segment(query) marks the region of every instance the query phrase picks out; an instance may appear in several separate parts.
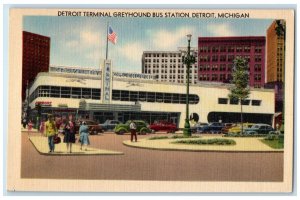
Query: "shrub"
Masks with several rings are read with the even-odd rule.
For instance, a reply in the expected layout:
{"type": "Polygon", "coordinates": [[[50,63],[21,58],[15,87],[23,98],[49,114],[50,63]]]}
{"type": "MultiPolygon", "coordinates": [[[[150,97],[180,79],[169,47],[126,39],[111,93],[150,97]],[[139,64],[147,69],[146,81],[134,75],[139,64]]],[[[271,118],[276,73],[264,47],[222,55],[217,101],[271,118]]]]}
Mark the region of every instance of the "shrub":
{"type": "Polygon", "coordinates": [[[175,135],[170,138],[175,139],[188,138],[198,138],[201,136],[191,136],[179,135],[175,135]]]}
{"type": "Polygon", "coordinates": [[[268,135],[264,134],[256,134],[258,133],[254,134],[243,134],[237,133],[239,134],[233,133],[229,133],[223,136],[224,137],[265,137],[268,135]]]}
{"type": "Polygon", "coordinates": [[[181,144],[192,144],[203,145],[201,144],[205,145],[207,144],[210,145],[235,145],[236,143],[235,141],[231,139],[215,138],[213,139],[205,139],[189,140],[180,140],[172,142],[172,143],[181,144]]]}
{"type": "Polygon", "coordinates": [[[149,140],[155,140],[164,139],[168,139],[168,136],[157,136],[149,138],[149,140]]]}

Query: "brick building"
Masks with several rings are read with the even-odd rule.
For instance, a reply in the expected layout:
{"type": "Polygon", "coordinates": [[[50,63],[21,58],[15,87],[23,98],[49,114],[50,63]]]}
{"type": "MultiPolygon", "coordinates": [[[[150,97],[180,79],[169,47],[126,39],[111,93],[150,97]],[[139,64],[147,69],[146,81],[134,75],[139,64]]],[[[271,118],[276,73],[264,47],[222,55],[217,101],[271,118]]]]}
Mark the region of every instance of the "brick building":
{"type": "Polygon", "coordinates": [[[50,37],[40,35],[24,31],[23,32],[23,42],[22,65],[22,101],[24,101],[26,96],[26,90],[27,84],[33,82],[35,78],[39,72],[47,72],[49,68],[50,58],[50,37]]]}
{"type": "Polygon", "coordinates": [[[233,66],[233,60],[238,56],[244,57],[248,60],[249,66],[250,77],[249,84],[251,87],[260,88],[264,86],[265,80],[265,36],[253,36],[249,37],[198,37],[198,80],[201,81],[228,82],[232,79],[231,75],[233,66]]]}

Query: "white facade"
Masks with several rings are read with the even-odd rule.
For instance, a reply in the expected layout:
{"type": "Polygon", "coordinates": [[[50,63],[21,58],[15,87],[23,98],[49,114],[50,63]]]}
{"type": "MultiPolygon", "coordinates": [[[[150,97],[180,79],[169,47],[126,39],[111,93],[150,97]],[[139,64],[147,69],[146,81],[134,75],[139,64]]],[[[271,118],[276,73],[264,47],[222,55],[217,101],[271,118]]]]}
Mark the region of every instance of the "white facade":
{"type": "MultiPolygon", "coordinates": [[[[176,83],[160,82],[145,78],[140,78],[135,76],[132,78],[117,76],[112,76],[112,99],[110,104],[104,104],[100,96],[102,86],[101,75],[96,75],[57,73],[39,73],[29,91],[30,97],[30,107],[34,108],[36,102],[48,102],[48,108],[58,108],[62,107],[76,110],[83,109],[86,111],[93,110],[93,112],[100,110],[107,112],[118,112],[118,108],[122,109],[116,116],[126,112],[132,112],[131,117],[134,113],[149,113],[153,112],[158,113],[172,113],[176,114],[176,121],[181,129],[184,125],[184,121],[186,114],[186,106],[185,102],[186,84],[176,83]]],[[[223,122],[226,122],[226,117],[229,112],[239,117],[240,107],[240,103],[236,104],[231,104],[228,98],[228,84],[224,84],[198,83],[190,86],[190,103],[189,107],[190,113],[196,113],[199,117],[201,122],[206,122],[222,118],[223,122]]],[[[266,115],[272,121],[274,113],[274,90],[264,89],[252,89],[249,99],[248,104],[243,106],[243,111],[245,114],[245,118],[252,115],[264,119],[266,115]]]]}
{"type": "MultiPolygon", "coordinates": [[[[187,48],[178,48],[178,51],[144,51],[142,58],[142,73],[147,74],[151,74],[155,76],[158,81],[163,82],[182,83],[186,83],[186,65],[183,65],[182,60],[182,55],[186,53],[187,48]]],[[[190,70],[190,84],[196,84],[198,79],[197,60],[197,48],[191,48],[191,54],[195,55],[196,60],[195,64],[192,64],[190,70]]]]}

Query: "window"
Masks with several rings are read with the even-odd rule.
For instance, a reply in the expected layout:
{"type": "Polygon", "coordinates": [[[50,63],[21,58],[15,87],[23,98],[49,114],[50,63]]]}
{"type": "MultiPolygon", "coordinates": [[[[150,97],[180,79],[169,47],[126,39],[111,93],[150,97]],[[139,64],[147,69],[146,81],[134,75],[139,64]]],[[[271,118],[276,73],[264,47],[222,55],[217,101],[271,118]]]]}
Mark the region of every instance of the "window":
{"type": "Polygon", "coordinates": [[[112,99],[115,100],[120,100],[121,98],[121,94],[120,96],[121,92],[120,90],[112,90],[112,99]]]}
{"type": "Polygon", "coordinates": [[[226,80],[226,75],[224,74],[220,74],[220,81],[222,81],[226,80]]]}
{"type": "Polygon", "coordinates": [[[252,106],[260,106],[261,104],[261,100],[252,100],[252,106]]]}
{"type": "Polygon", "coordinates": [[[228,64],[227,67],[227,71],[232,71],[233,65],[234,64],[228,64]]]}
{"type": "Polygon", "coordinates": [[[162,93],[156,93],[155,97],[156,97],[155,101],[158,102],[163,102],[164,96],[164,94],[162,93]]]}
{"type": "Polygon", "coordinates": [[[230,99],[230,104],[237,105],[238,105],[239,101],[238,99],[230,99]]]}
{"type": "Polygon", "coordinates": [[[255,64],[254,67],[254,71],[259,72],[261,71],[261,64],[255,64]]]}
{"type": "Polygon", "coordinates": [[[261,55],[255,55],[255,62],[261,62],[262,58],[261,55]]]}
{"type": "Polygon", "coordinates": [[[220,57],[220,61],[225,62],[226,60],[226,55],[221,55],[220,57]]]}
{"type": "Polygon", "coordinates": [[[233,46],[229,46],[228,48],[228,52],[234,52],[235,47],[233,46]]]}
{"type": "Polygon", "coordinates": [[[257,81],[261,81],[261,74],[255,74],[254,76],[254,80],[257,81]]]}
{"type": "Polygon", "coordinates": [[[165,93],[164,96],[164,100],[163,98],[164,103],[171,103],[172,101],[172,94],[168,93],[165,93]]]}
{"type": "Polygon", "coordinates": [[[215,81],[217,81],[218,77],[218,75],[216,74],[212,74],[212,79],[210,80],[215,81]]]}
{"type": "Polygon", "coordinates": [[[220,52],[226,52],[226,47],[225,46],[221,46],[220,48],[220,52]]]}
{"type": "Polygon", "coordinates": [[[147,102],[155,102],[155,93],[153,92],[148,92],[147,95],[147,102]]]}
{"type": "Polygon", "coordinates": [[[250,52],[250,48],[251,50],[250,46],[245,46],[244,48],[244,52],[250,52]]]}
{"type": "Polygon", "coordinates": [[[72,88],[72,98],[76,98],[80,99],[81,97],[81,88],[72,88]]]}
{"type": "Polygon", "coordinates": [[[234,55],[228,55],[228,62],[232,62],[234,59],[234,55]]]}
{"type": "Polygon", "coordinates": [[[129,101],[129,91],[121,91],[121,99],[119,100],[124,101],[129,101]]]}
{"type": "Polygon", "coordinates": [[[90,99],[91,97],[91,88],[82,88],[82,98],[86,99],[90,99]]]}
{"type": "Polygon", "coordinates": [[[236,52],[242,52],[243,48],[241,46],[237,46],[239,47],[236,47],[236,52]]]}
{"type": "Polygon", "coordinates": [[[130,94],[130,101],[135,101],[133,102],[138,101],[138,92],[134,91],[130,91],[129,96],[130,94]]]}
{"type": "Polygon", "coordinates": [[[60,87],[55,86],[51,86],[50,91],[50,97],[58,97],[59,99],[60,95],[60,87]]]}
{"type": "Polygon", "coordinates": [[[226,65],[225,64],[221,64],[220,67],[220,71],[226,71],[226,65]]]}
{"type": "Polygon", "coordinates": [[[70,98],[71,96],[71,88],[69,87],[61,87],[61,98],[70,98]]]}
{"type": "Polygon", "coordinates": [[[212,67],[212,71],[217,71],[218,69],[218,65],[213,65],[212,67]]]}
{"type": "Polygon", "coordinates": [[[262,47],[260,46],[256,46],[255,49],[255,53],[261,53],[262,51],[262,47]]]}
{"type": "Polygon", "coordinates": [[[228,98],[218,98],[218,104],[228,104],[228,98]]]}
{"type": "Polygon", "coordinates": [[[250,100],[242,100],[241,103],[243,105],[249,105],[250,104],[250,100]]]}
{"type": "Polygon", "coordinates": [[[212,52],[218,52],[219,51],[219,47],[212,47],[212,52]]]}
{"type": "Polygon", "coordinates": [[[213,55],[212,57],[212,61],[218,61],[218,55],[213,55]]]}
{"type": "Polygon", "coordinates": [[[99,89],[92,89],[92,99],[100,99],[101,95],[101,90],[99,89]]]}

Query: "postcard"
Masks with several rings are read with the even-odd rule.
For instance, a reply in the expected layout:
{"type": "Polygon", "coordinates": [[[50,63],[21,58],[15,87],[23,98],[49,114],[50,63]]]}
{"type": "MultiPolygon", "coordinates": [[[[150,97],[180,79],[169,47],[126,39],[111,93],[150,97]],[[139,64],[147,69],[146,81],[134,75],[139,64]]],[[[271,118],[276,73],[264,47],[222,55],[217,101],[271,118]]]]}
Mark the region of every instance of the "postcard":
{"type": "Polygon", "coordinates": [[[70,9],[64,8],[46,9],[11,8],[9,14],[9,98],[9,125],[7,151],[7,191],[102,192],[264,192],[292,193],[293,179],[294,51],[294,11],[290,9],[267,10],[225,9],[100,9],[70,9]]]}

